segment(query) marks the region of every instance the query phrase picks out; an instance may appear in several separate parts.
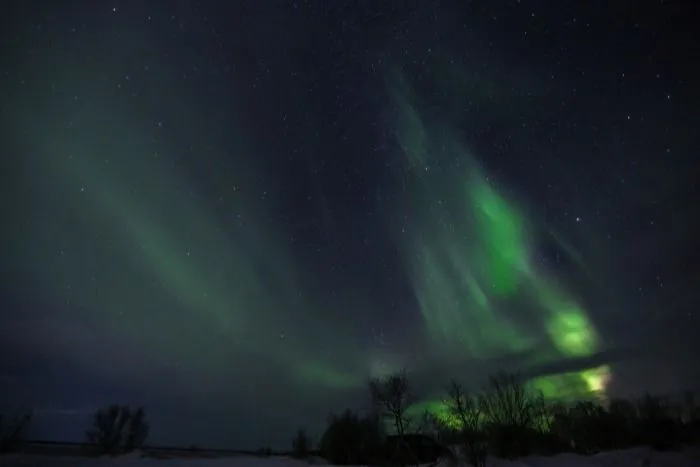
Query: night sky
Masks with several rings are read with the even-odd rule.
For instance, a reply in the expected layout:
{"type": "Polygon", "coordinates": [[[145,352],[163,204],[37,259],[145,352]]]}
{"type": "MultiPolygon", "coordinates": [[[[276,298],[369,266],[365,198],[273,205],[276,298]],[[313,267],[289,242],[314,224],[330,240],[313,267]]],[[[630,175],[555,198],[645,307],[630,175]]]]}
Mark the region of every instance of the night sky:
{"type": "Polygon", "coordinates": [[[478,389],[495,370],[520,371],[550,398],[575,398],[595,392],[615,396],[652,392],[673,393],[700,387],[698,324],[700,193],[695,162],[700,150],[700,53],[690,1],[286,1],[28,1],[4,7],[0,64],[2,184],[2,280],[0,286],[0,408],[33,407],[35,438],[81,441],[92,411],[114,401],[147,407],[152,443],[240,448],[289,447],[294,430],[303,425],[317,438],[329,412],[368,406],[367,378],[407,368],[417,397],[416,410],[433,407],[452,376],[478,389]]]}

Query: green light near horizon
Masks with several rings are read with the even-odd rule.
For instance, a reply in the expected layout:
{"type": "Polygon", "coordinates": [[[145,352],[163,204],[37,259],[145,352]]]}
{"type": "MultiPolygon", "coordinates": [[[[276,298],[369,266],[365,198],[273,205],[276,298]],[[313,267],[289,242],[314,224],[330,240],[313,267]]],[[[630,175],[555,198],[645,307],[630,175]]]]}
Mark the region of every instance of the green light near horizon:
{"type": "Polygon", "coordinates": [[[528,382],[528,386],[535,390],[541,391],[546,400],[559,401],[574,401],[582,398],[599,397],[604,397],[606,388],[611,376],[611,368],[607,365],[600,366],[580,371],[548,375],[535,378],[528,382]]]}
{"type": "Polygon", "coordinates": [[[585,371],[581,374],[587,384],[590,391],[603,397],[606,396],[605,392],[609,383],[612,378],[612,371],[610,365],[605,365],[585,371]]]}
{"type": "Polygon", "coordinates": [[[419,420],[422,415],[426,412],[433,416],[438,423],[445,427],[453,429],[459,429],[462,425],[461,421],[452,411],[448,404],[441,400],[437,399],[433,400],[431,399],[412,404],[406,412],[407,419],[415,420],[419,420]]]}
{"type": "MultiPolygon", "coordinates": [[[[538,397],[538,393],[543,396],[546,404],[554,402],[573,402],[584,399],[602,399],[606,398],[605,391],[612,374],[608,364],[580,371],[541,376],[526,381],[525,387],[531,397],[538,397]]],[[[406,412],[407,419],[419,420],[425,412],[430,413],[442,427],[457,430],[461,429],[463,424],[459,417],[453,413],[451,408],[445,399],[435,398],[431,398],[412,404],[406,412]]],[[[489,391],[488,386],[484,392],[471,393],[471,397],[479,397],[489,391]]]]}

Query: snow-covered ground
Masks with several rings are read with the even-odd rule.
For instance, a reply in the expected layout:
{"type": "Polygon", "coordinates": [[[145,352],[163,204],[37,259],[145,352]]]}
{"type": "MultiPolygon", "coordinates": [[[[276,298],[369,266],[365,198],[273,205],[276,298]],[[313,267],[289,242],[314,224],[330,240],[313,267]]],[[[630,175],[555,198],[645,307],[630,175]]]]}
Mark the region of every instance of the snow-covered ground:
{"type": "MultiPolygon", "coordinates": [[[[194,467],[308,467],[308,462],[281,457],[264,458],[252,457],[237,457],[212,459],[186,458],[161,459],[145,458],[139,454],[134,453],[126,456],[114,458],[55,457],[27,455],[16,455],[0,456],[0,467],[109,467],[135,466],[140,467],[167,467],[171,466],[194,467]]],[[[565,454],[549,457],[532,457],[511,461],[490,458],[486,467],[700,467],[700,449],[688,449],[682,452],[659,452],[646,448],[637,448],[630,450],[602,453],[591,456],[582,456],[574,454],[565,454]]]]}

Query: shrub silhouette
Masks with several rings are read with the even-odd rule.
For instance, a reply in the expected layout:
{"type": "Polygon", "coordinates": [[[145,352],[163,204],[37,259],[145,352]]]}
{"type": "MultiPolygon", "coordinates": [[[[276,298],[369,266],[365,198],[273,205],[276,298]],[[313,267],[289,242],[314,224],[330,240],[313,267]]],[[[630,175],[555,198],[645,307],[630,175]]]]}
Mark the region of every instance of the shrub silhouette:
{"type": "Polygon", "coordinates": [[[383,433],[378,416],[361,417],[347,409],[343,414],[331,416],[328,427],[321,438],[320,447],[321,456],[333,464],[340,465],[367,465],[377,461],[382,448],[383,433]]]}
{"type": "Polygon", "coordinates": [[[132,409],[128,406],[112,405],[107,408],[98,410],[94,416],[92,427],[86,434],[87,440],[96,446],[99,454],[105,454],[114,455],[132,451],[142,446],[148,436],[149,428],[145,418],[145,412],[143,408],[132,409]]]}
{"type": "Polygon", "coordinates": [[[593,401],[580,401],[569,408],[558,412],[554,416],[552,430],[563,442],[568,440],[574,451],[585,454],[590,454],[602,451],[628,448],[642,445],[661,450],[673,449],[692,440],[692,419],[679,408],[661,398],[647,395],[636,401],[614,399],[609,402],[607,407],[593,401]]]}
{"type": "Polygon", "coordinates": [[[681,437],[682,426],[679,419],[672,414],[671,407],[667,400],[657,397],[646,395],[638,401],[637,407],[638,419],[638,429],[637,438],[639,443],[647,445],[659,450],[668,450],[679,446],[681,437]]]}
{"type": "Polygon", "coordinates": [[[299,459],[306,459],[309,457],[311,449],[311,440],[303,429],[299,429],[297,433],[292,442],[292,457],[299,459]]]}

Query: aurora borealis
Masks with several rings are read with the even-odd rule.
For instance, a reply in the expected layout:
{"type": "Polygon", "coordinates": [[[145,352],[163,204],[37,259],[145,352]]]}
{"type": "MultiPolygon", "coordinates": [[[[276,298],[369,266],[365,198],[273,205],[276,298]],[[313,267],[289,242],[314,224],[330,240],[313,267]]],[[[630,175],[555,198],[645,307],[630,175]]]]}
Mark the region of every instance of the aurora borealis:
{"type": "MultiPolygon", "coordinates": [[[[541,364],[568,358],[587,357],[599,351],[599,338],[583,307],[533,264],[525,217],[499,193],[495,185],[472,160],[468,150],[446,137],[430,142],[431,131],[419,120],[417,110],[409,111],[411,129],[399,130],[399,135],[420,134],[423,141],[399,141],[407,155],[412,181],[407,184],[407,192],[418,191],[406,201],[406,209],[411,211],[411,240],[404,250],[418,306],[433,344],[432,349],[452,355],[464,354],[476,359],[498,358],[508,354],[528,353],[532,355],[531,364],[541,364]],[[454,168],[449,174],[435,173],[429,168],[443,156],[461,161],[462,167],[454,168]],[[508,302],[518,303],[515,309],[510,309],[508,302]],[[421,156],[412,155],[414,150],[422,152],[421,156]],[[528,308],[533,314],[523,316],[528,308]]],[[[600,377],[590,377],[591,373],[584,370],[581,374],[550,375],[537,382],[547,397],[555,397],[572,385],[584,392],[604,392],[600,377]],[[557,379],[555,386],[546,383],[557,379]]],[[[591,374],[600,375],[607,373],[607,367],[600,367],[591,374]]]]}
{"type": "Polygon", "coordinates": [[[700,102],[682,27],[669,25],[683,13],[671,5],[633,9],[599,3],[551,9],[543,2],[423,2],[400,8],[379,2],[178,2],[26,3],[5,18],[6,53],[1,60],[4,248],[0,338],[0,409],[23,404],[35,408],[39,438],[80,440],[91,411],[112,401],[146,405],[155,443],[245,448],[286,445],[299,425],[318,436],[329,412],[367,405],[367,378],[406,368],[417,393],[416,409],[438,407],[444,385],[454,376],[476,390],[497,370],[519,371],[550,399],[693,389],[700,377],[689,356],[695,352],[698,214],[693,158],[699,148],[693,132],[700,102]]]}

